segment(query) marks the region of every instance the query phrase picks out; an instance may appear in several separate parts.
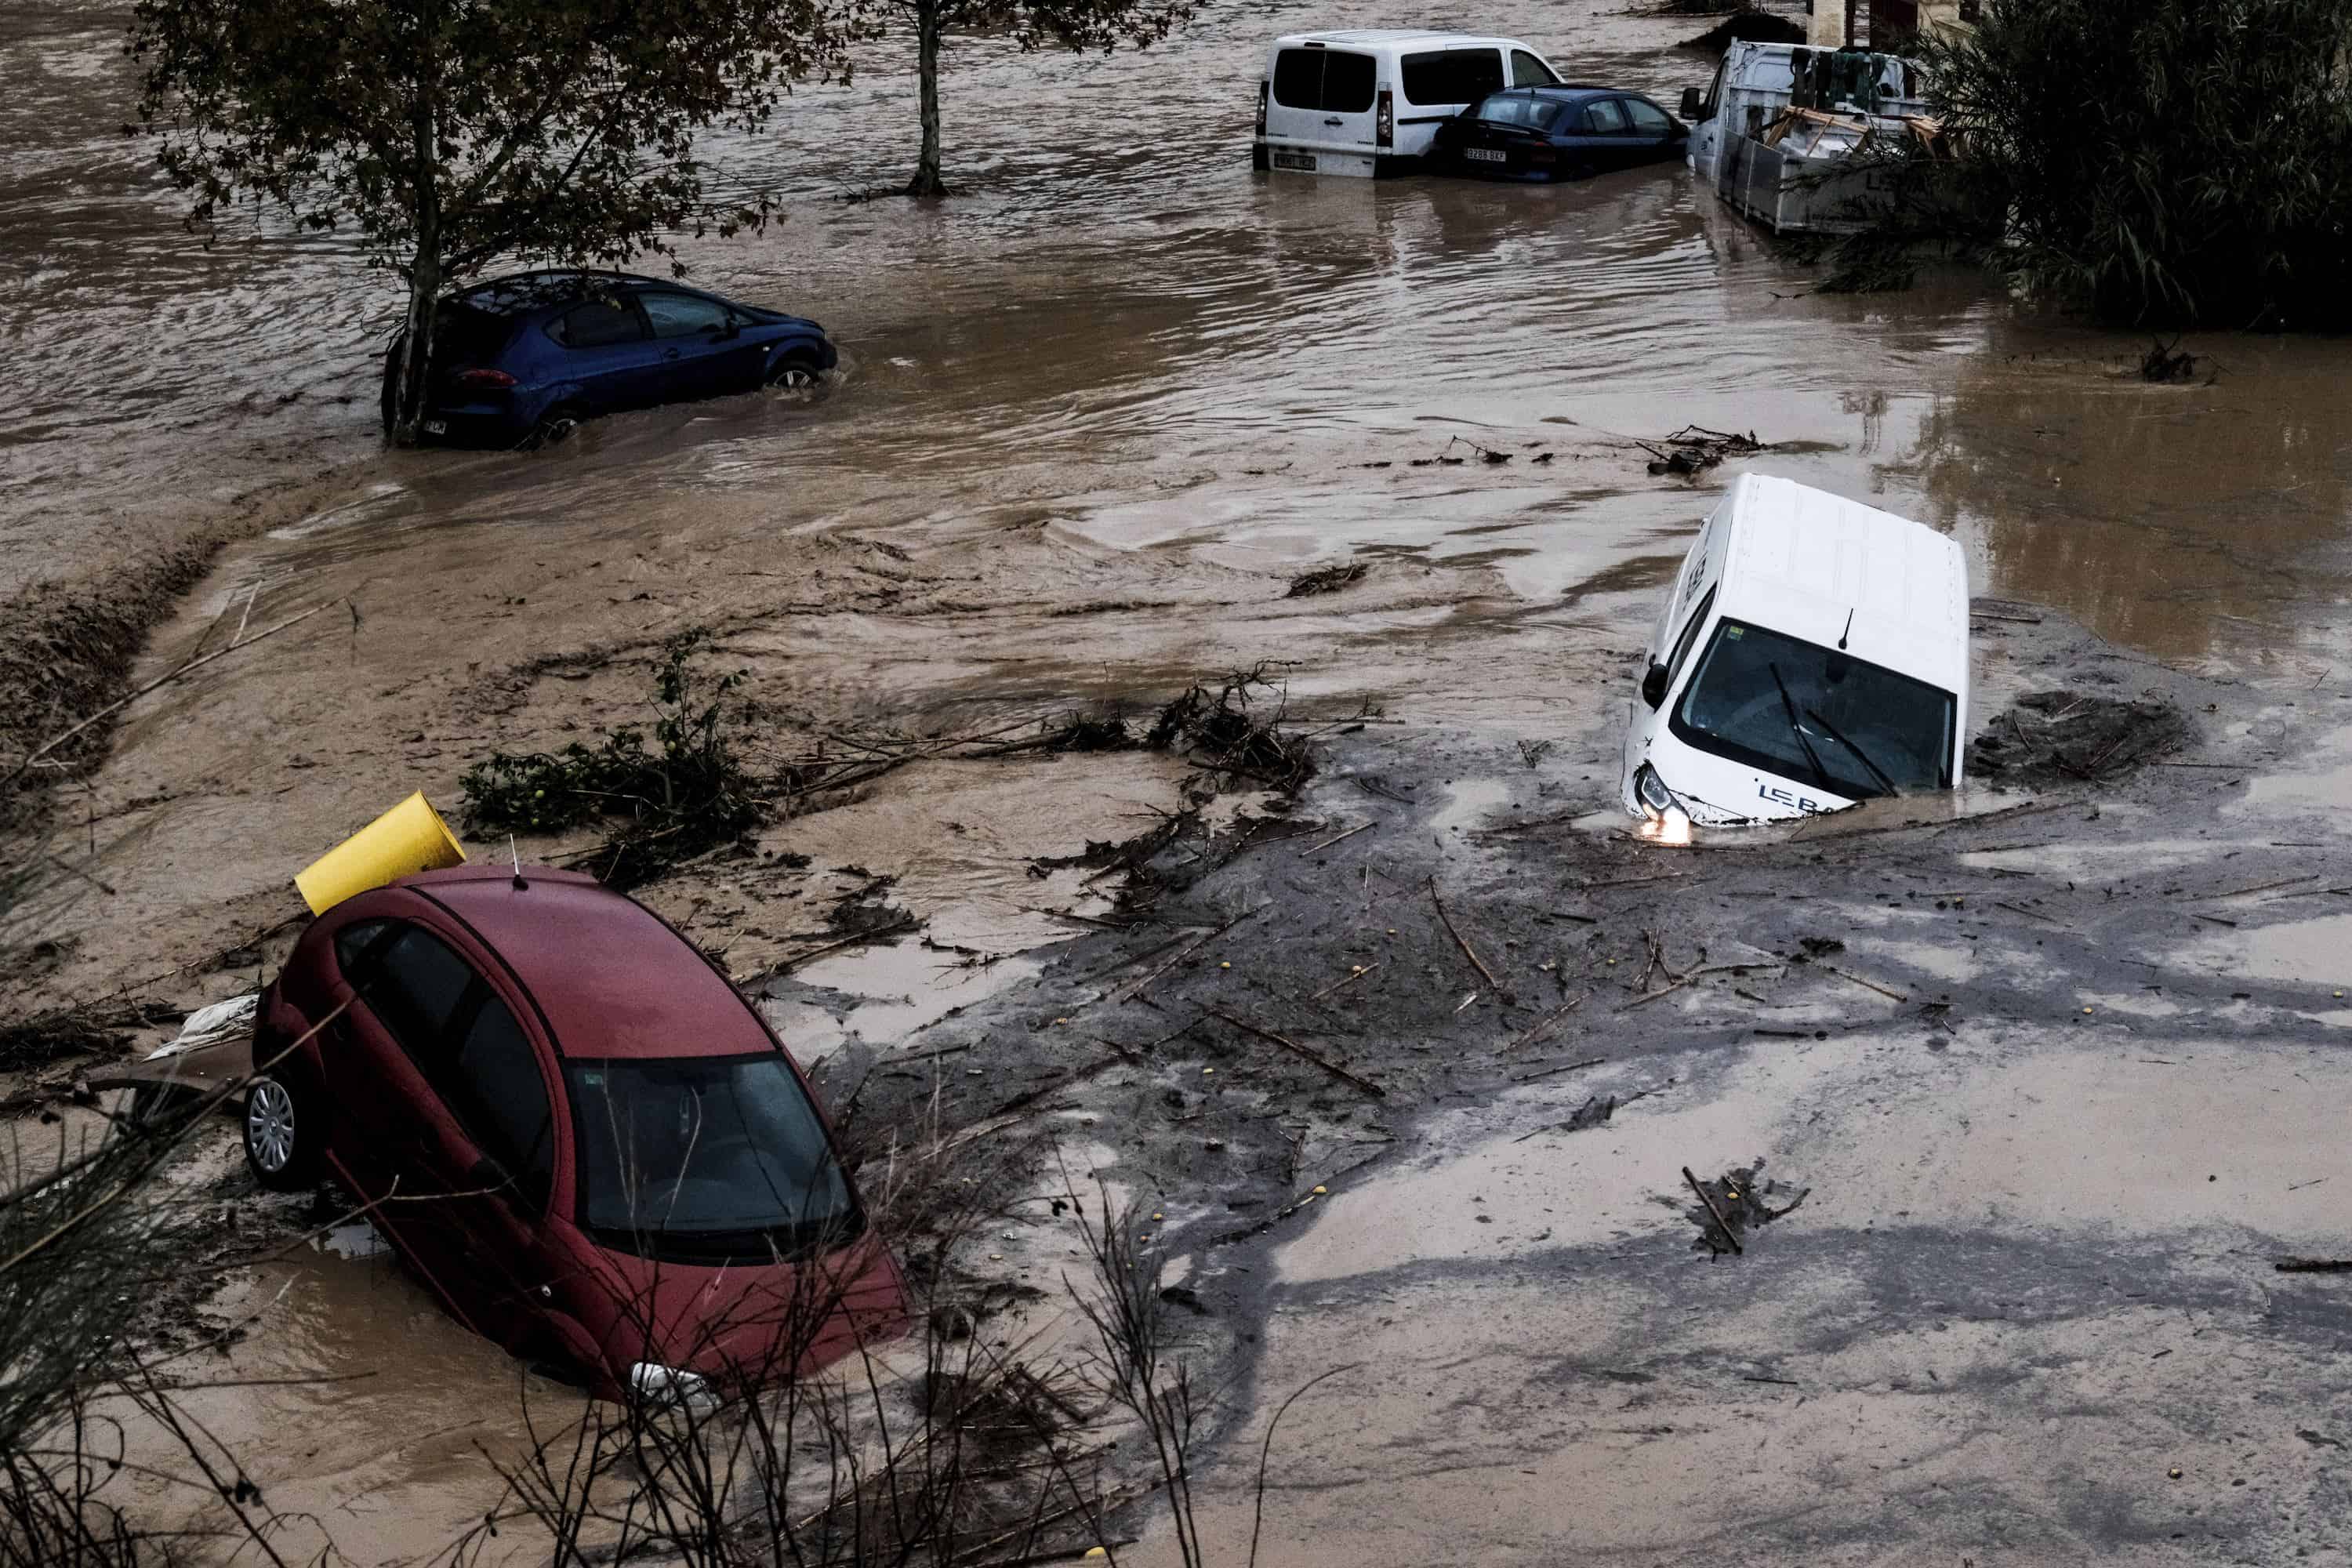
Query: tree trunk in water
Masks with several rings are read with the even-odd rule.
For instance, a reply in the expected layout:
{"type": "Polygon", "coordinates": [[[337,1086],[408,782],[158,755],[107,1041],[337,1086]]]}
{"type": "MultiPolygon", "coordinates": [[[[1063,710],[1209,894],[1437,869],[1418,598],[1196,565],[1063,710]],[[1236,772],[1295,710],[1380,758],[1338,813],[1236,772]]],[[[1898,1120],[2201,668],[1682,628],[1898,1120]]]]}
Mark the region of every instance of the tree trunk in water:
{"type": "Polygon", "coordinates": [[[940,174],[940,120],[939,101],[939,70],[941,37],[940,0],[917,0],[916,9],[919,52],[919,74],[922,142],[918,170],[908,186],[907,195],[919,197],[943,196],[950,193],[940,174]]]}
{"type": "Polygon", "coordinates": [[[419,249],[411,264],[405,323],[396,352],[403,361],[394,370],[394,398],[391,435],[395,446],[414,447],[425,409],[434,321],[440,283],[439,258],[420,224],[419,249]]]}
{"type": "Polygon", "coordinates": [[[434,60],[428,51],[420,61],[415,100],[412,113],[415,143],[415,247],[408,272],[409,300],[399,351],[402,362],[388,374],[394,374],[390,437],[397,447],[415,446],[425,409],[441,271],[434,60]]]}

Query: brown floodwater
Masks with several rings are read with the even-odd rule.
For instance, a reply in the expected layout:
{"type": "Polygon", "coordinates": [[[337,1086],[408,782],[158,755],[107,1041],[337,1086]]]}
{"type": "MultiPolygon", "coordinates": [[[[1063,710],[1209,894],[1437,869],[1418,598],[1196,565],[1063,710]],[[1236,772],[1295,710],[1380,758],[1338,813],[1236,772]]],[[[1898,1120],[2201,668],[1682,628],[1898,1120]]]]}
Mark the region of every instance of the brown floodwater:
{"type": "MultiPolygon", "coordinates": [[[[2352,664],[2342,605],[2352,584],[2352,353],[2341,342],[2199,335],[2194,384],[2150,387],[2133,373],[2146,340],[2026,308],[1962,274],[1880,298],[1812,294],[1815,274],[1727,215],[1676,166],[1548,190],[1414,179],[1378,184],[1252,175],[1247,125],[1266,38],[1342,19],[1289,4],[1213,14],[1148,54],[1024,56],[1001,40],[955,39],[946,89],[952,203],[842,200],[903,176],[914,141],[913,85],[887,49],[848,88],[808,87],[762,141],[713,149],[732,180],[781,184],[787,212],[766,235],[681,248],[699,284],[815,316],[843,346],[845,371],[816,402],[743,398],[616,417],[548,454],[382,453],[374,429],[375,345],[396,297],[341,238],[285,239],[250,216],[209,247],[182,230],[176,200],[121,125],[131,98],[118,5],[48,0],[0,14],[0,586],[87,574],[279,487],[249,540],[158,634],[157,659],[186,652],[220,614],[283,615],[346,595],[367,612],[332,637],[295,633],[164,693],[131,718],[90,800],[106,899],[63,881],[18,918],[81,939],[79,982],[120,984],[214,945],[223,912],[278,915],[289,870],[419,782],[442,792],[484,745],[550,740],[609,710],[622,688],[599,681],[495,701],[489,677],[539,655],[719,620],[771,698],[831,720],[1157,693],[1203,670],[1285,660],[1293,698],[1335,713],[1369,700],[1406,721],[1547,734],[1561,708],[1619,700],[1562,684],[1559,648],[1634,648],[1660,583],[1732,467],[1691,484],[1649,477],[1633,441],[1696,422],[1772,444],[1754,463],[1945,528],[1966,545],[1975,592],[2055,606],[2143,658],[2302,688],[2352,664]],[[1376,570],[1347,596],[1284,602],[1281,581],[1307,563],[1354,555],[1376,570]]],[[[449,1329],[414,1284],[382,1263],[316,1255],[244,1283],[230,1308],[257,1312],[248,1375],[381,1378],[250,1393],[210,1411],[226,1432],[312,1434],[272,1472],[358,1562],[429,1550],[487,1502],[465,1405],[510,1393],[512,1366],[449,1329]]],[[[911,848],[906,825],[957,816],[929,785],[775,836],[776,847],[889,869],[965,921],[959,941],[1001,951],[1054,930],[1022,868],[1050,838],[989,854],[911,848]]],[[[1670,100],[1712,62],[1670,47],[1693,23],[1520,0],[1458,17],[1363,0],[1349,25],[1472,25],[1528,38],[1574,79],[1626,82],[1670,100]]],[[[809,994],[776,1005],[824,1041],[905,1033],[1018,970],[926,994],[944,961],[912,948],[833,963],[808,983],[881,999],[862,1019],[809,994]]],[[[1313,1231],[1283,1261],[1300,1279],[1370,1246],[1448,1247],[1370,1204],[1365,1227],[1313,1231]]],[[[1031,813],[1108,833],[1158,781],[1102,784],[1066,807],[1040,773],[1031,813]]],[[[2342,942],[2317,925],[2245,955],[2283,973],[2342,942]]],[[[1628,1296],[1545,1306],[1632,1336],[1645,1304],[1628,1296]]],[[[2332,770],[2271,785],[2295,798],[2343,801],[2341,753],[2332,770]]],[[[1758,1088],[1780,1117],[1811,1082],[1801,1059],[1758,1088]]],[[[1339,1352],[1286,1323],[1278,1371],[1339,1352]]],[[[1521,1155],[1481,1151],[1459,1180],[1498,1183],[1521,1155]]],[[[2157,1136],[2187,1110],[2123,1087],[2157,1136]]],[[[2061,1102],[2085,1070],[2062,1062],[2028,1089],[2061,1102]]],[[[1590,1223],[1649,1224],[1630,1187],[1590,1223]]],[[[2101,1190],[2084,1213],[2128,1218],[2139,1201],[2101,1190]]],[[[1720,1458],[1701,1444],[1676,1456],[1695,1474],[1720,1458]]],[[[1528,1489],[1582,1484],[1555,1467],[1528,1489]]]]}

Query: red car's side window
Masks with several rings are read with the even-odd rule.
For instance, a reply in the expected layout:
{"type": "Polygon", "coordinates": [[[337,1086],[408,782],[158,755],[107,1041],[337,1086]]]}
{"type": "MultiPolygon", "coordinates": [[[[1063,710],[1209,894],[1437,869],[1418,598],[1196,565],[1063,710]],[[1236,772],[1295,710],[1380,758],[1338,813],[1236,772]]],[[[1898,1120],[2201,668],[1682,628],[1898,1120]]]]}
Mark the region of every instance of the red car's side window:
{"type": "Polygon", "coordinates": [[[387,933],[364,941],[350,977],[362,996],[478,1149],[498,1162],[515,1181],[519,1197],[535,1212],[544,1209],[552,1184],[553,1144],[548,1098],[534,1048],[512,1014],[459,953],[419,926],[387,921],[387,933]]]}
{"type": "Polygon", "coordinates": [[[439,1088],[481,1146],[514,1177],[520,1195],[533,1212],[543,1212],[551,1193],[553,1163],[553,1135],[548,1095],[533,1047],[509,1008],[496,996],[485,995],[453,1063],[452,1082],[439,1088]]]}

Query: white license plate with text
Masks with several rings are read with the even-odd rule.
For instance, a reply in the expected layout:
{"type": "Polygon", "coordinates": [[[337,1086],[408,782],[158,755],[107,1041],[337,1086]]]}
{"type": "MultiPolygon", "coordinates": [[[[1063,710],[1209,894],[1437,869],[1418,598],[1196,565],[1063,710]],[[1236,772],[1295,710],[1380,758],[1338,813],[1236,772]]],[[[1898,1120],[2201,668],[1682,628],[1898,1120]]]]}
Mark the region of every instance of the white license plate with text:
{"type": "Polygon", "coordinates": [[[1504,163],[1507,161],[1506,153],[1498,150],[1480,148],[1465,148],[1465,155],[1468,159],[1496,163],[1504,163]]]}
{"type": "Polygon", "coordinates": [[[1301,172],[1315,172],[1318,164],[1316,155],[1293,152],[1276,151],[1272,154],[1271,162],[1274,168],[1301,172]]]}

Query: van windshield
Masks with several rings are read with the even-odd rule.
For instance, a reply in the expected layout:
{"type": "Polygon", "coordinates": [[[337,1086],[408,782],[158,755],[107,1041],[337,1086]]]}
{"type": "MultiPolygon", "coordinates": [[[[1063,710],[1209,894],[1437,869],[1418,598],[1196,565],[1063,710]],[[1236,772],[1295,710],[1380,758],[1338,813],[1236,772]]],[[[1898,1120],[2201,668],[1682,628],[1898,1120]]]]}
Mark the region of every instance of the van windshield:
{"type": "Polygon", "coordinates": [[[1855,799],[1950,787],[1956,703],[1953,694],[1838,651],[1727,617],[1717,626],[1670,721],[1673,732],[1689,745],[1855,799]]]}
{"type": "Polygon", "coordinates": [[[567,1062],[577,1135],[579,1207],[583,1226],[606,1245],[646,1256],[704,1258],[791,1257],[845,1242],[861,1223],[814,1107],[781,1055],[770,1051],[748,1057],[567,1062]]]}

